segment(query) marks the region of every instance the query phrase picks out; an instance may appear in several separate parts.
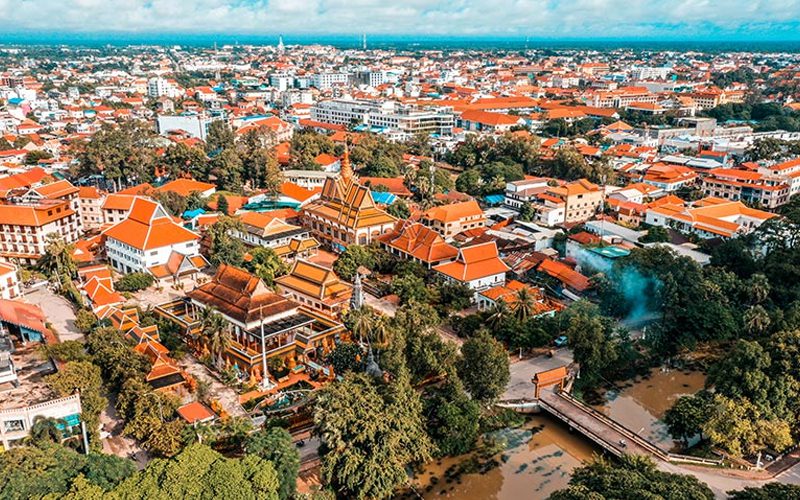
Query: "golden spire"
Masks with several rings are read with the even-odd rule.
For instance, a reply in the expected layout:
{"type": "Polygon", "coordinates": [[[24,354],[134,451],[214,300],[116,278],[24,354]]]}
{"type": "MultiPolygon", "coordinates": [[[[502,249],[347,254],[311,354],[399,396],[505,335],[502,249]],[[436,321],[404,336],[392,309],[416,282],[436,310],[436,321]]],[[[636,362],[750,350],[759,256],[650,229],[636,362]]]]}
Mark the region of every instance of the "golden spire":
{"type": "Polygon", "coordinates": [[[345,144],[345,148],[341,163],[340,174],[341,178],[345,180],[350,180],[353,176],[353,171],[350,163],[349,154],[348,142],[346,139],[345,144]]]}

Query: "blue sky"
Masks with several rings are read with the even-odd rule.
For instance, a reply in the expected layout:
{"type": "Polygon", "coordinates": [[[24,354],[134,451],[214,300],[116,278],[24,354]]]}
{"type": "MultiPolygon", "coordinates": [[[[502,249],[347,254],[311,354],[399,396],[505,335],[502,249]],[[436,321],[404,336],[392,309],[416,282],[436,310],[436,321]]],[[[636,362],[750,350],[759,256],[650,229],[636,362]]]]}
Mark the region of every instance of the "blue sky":
{"type": "Polygon", "coordinates": [[[79,0],[0,0],[0,33],[48,32],[71,33],[115,32],[120,33],[159,33],[290,34],[348,34],[366,32],[373,35],[400,34],[439,36],[455,35],[464,37],[495,36],[546,38],[583,38],[733,40],[800,40],[800,0],[491,0],[79,0]]]}

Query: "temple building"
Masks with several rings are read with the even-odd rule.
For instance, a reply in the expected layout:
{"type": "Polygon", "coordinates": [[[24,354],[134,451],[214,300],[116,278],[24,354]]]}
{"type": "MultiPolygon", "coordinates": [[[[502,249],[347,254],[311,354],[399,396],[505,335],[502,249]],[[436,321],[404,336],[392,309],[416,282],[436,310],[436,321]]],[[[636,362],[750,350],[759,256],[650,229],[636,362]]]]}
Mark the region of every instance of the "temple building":
{"type": "Polygon", "coordinates": [[[201,312],[210,307],[224,318],[233,339],[222,356],[226,365],[235,367],[242,377],[262,378],[265,352],[267,360],[278,357],[290,371],[301,365],[319,361],[334,347],[336,339],[345,332],[343,325],[323,315],[271,291],[261,279],[241,269],[223,264],[218,269],[213,279],[187,293],[187,297],[160,305],[155,309],[158,314],[174,322],[181,328],[187,342],[199,350],[203,348],[201,312]]]}
{"type": "Polygon", "coordinates": [[[339,279],[333,270],[317,264],[301,260],[297,260],[288,274],[275,279],[281,294],[310,308],[320,312],[328,316],[336,318],[346,311],[352,294],[352,286],[339,279]]]}
{"type": "Polygon", "coordinates": [[[349,159],[349,153],[345,150],[339,177],[326,179],[320,198],[303,208],[303,223],[319,241],[330,246],[334,251],[341,252],[350,244],[366,245],[376,240],[382,234],[391,230],[394,226],[396,219],[377,207],[369,189],[359,183],[353,172],[349,159]]]}

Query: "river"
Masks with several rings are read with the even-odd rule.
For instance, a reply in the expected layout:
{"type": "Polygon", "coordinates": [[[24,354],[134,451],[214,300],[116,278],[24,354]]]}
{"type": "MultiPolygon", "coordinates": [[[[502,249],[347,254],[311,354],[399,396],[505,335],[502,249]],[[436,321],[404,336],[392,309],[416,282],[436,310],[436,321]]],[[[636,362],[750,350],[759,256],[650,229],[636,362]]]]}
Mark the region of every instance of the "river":
{"type": "Polygon", "coordinates": [[[664,423],[660,420],[668,410],[680,396],[694,393],[703,388],[706,377],[701,371],[681,370],[663,371],[659,368],[653,368],[648,376],[640,377],[622,384],[616,389],[608,390],[605,394],[605,402],[594,407],[623,425],[645,437],[666,450],[672,449],[676,444],[670,435],[664,423]]]}
{"type": "MultiPolygon", "coordinates": [[[[504,430],[492,435],[505,443],[504,449],[496,453],[473,453],[461,456],[445,458],[427,465],[414,477],[414,489],[424,499],[445,498],[468,500],[481,499],[510,500],[547,498],[551,493],[566,486],[569,480],[571,471],[600,450],[587,439],[569,429],[559,421],[545,414],[532,415],[521,428],[504,430]]],[[[660,419],[678,397],[701,390],[706,376],[700,371],[679,370],[663,371],[657,367],[647,375],[621,384],[605,393],[605,401],[595,407],[634,431],[638,431],[655,443],[668,450],[675,444],[660,419]]],[[[419,498],[414,494],[405,493],[404,498],[419,498]]]]}
{"type": "MultiPolygon", "coordinates": [[[[502,451],[486,456],[476,453],[455,457],[450,457],[428,464],[416,475],[414,483],[416,491],[424,498],[479,499],[515,500],[523,498],[544,499],[551,493],[567,485],[571,471],[600,450],[578,434],[572,433],[560,422],[546,415],[532,415],[521,428],[508,429],[494,433],[492,437],[505,443],[502,451]]],[[[406,494],[405,498],[414,498],[417,496],[406,494]]]]}

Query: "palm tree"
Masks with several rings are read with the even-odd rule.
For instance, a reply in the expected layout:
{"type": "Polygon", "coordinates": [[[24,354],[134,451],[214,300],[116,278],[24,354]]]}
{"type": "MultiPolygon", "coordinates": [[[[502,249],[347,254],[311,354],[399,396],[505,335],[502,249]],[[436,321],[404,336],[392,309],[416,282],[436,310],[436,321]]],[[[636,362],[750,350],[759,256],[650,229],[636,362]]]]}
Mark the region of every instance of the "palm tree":
{"type": "Polygon", "coordinates": [[[510,315],[511,311],[507,303],[503,300],[500,300],[495,303],[495,306],[491,309],[490,314],[487,319],[488,324],[491,326],[492,330],[496,330],[510,315]]]}
{"type": "Polygon", "coordinates": [[[223,354],[231,344],[232,338],[228,325],[225,319],[212,308],[204,308],[201,313],[200,322],[200,337],[204,343],[216,360],[217,368],[221,370],[223,363],[223,354]]]}
{"type": "Polygon", "coordinates": [[[362,343],[363,339],[369,335],[374,326],[375,318],[373,311],[367,307],[361,307],[361,308],[349,311],[347,315],[347,322],[350,326],[352,334],[362,343]]]}
{"type": "Polygon", "coordinates": [[[770,289],[770,283],[766,276],[762,274],[754,274],[748,281],[748,289],[752,304],[759,304],[765,301],[769,295],[770,289]]]}
{"type": "Polygon", "coordinates": [[[385,317],[381,316],[378,316],[373,318],[368,338],[375,348],[379,349],[383,349],[389,346],[392,335],[391,327],[385,317]]]}
{"type": "Polygon", "coordinates": [[[771,320],[768,312],[761,305],[756,305],[749,308],[743,315],[746,329],[752,335],[757,335],[762,333],[769,327],[771,320]]]}
{"type": "Polygon", "coordinates": [[[536,303],[536,298],[529,288],[526,287],[521,289],[516,293],[514,302],[511,307],[516,317],[521,320],[525,320],[530,317],[535,313],[536,303]]]}
{"type": "Polygon", "coordinates": [[[38,266],[41,271],[50,276],[58,277],[60,282],[61,277],[65,275],[72,279],[77,268],[71,254],[73,249],[72,245],[66,243],[62,237],[57,233],[49,233],[46,238],[46,242],[45,253],[39,261],[38,266]]]}

